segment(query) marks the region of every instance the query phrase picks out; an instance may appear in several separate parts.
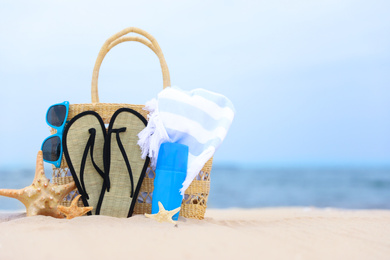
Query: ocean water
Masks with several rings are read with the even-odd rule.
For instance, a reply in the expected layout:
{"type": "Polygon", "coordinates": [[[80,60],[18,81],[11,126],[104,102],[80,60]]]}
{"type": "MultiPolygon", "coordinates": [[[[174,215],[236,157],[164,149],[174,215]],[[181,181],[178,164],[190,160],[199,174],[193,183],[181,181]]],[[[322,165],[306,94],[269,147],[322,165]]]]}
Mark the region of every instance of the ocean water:
{"type": "MultiPolygon", "coordinates": [[[[309,207],[325,207],[355,209],[390,209],[390,169],[366,168],[361,169],[351,168],[321,168],[269,169],[263,168],[250,170],[246,169],[221,167],[215,166],[211,173],[211,185],[207,208],[229,208],[233,207],[246,208],[279,207],[294,207],[298,206],[309,207]]],[[[34,177],[34,169],[28,170],[0,170],[0,188],[7,188],[18,189],[30,185],[34,177]]],[[[0,210],[12,211],[19,210],[24,210],[23,204],[17,200],[0,196],[0,210]]]]}
{"type": "Polygon", "coordinates": [[[297,206],[312,207],[326,207],[356,209],[390,209],[390,169],[366,168],[362,169],[350,168],[312,168],[290,169],[262,169],[246,170],[222,168],[214,168],[211,175],[211,185],[208,206],[212,208],[219,208],[238,207],[243,208],[266,207],[293,207],[297,206]]]}

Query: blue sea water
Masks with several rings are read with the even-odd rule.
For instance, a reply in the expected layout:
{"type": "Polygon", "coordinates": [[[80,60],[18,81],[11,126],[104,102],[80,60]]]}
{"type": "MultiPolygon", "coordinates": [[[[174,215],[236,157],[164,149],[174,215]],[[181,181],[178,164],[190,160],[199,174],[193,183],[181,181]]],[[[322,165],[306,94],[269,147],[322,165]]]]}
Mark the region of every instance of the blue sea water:
{"type": "Polygon", "coordinates": [[[262,169],[248,170],[215,168],[212,172],[211,177],[211,188],[208,206],[214,208],[238,207],[242,208],[265,207],[293,207],[297,206],[314,207],[328,207],[354,209],[390,209],[390,169],[366,168],[362,169],[350,168],[317,168],[273,169],[262,169]]]}
{"type": "MultiPolygon", "coordinates": [[[[255,169],[243,169],[231,167],[221,167],[215,166],[211,173],[211,185],[207,208],[228,208],[232,207],[247,208],[276,207],[293,207],[298,206],[311,207],[326,207],[356,209],[390,209],[390,169],[366,168],[359,169],[355,168],[310,168],[276,169],[263,168],[255,169]]],[[[30,185],[34,176],[34,170],[0,170],[0,188],[8,188],[17,189],[30,185]]],[[[24,210],[23,204],[17,200],[0,196],[0,210],[24,210]]]]}

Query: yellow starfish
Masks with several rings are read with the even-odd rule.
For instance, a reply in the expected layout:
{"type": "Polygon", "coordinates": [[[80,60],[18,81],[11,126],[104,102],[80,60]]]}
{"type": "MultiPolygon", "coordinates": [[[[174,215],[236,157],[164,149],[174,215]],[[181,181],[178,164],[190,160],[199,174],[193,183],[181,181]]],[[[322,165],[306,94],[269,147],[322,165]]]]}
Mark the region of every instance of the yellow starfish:
{"type": "Polygon", "coordinates": [[[175,224],[178,222],[171,219],[176,213],[180,211],[180,207],[177,208],[170,211],[165,210],[165,209],[160,201],[158,203],[159,208],[159,212],[155,214],[149,214],[145,213],[145,216],[149,218],[151,218],[161,223],[162,222],[169,222],[175,224]]]}
{"type": "Polygon", "coordinates": [[[58,211],[57,206],[69,192],[75,189],[75,184],[74,182],[64,185],[59,185],[50,183],[50,180],[46,178],[44,171],[42,151],[39,151],[37,156],[36,165],[35,177],[31,185],[22,189],[17,190],[11,189],[0,189],[0,195],[17,199],[25,205],[27,216],[44,215],[59,218],[63,218],[63,215],[58,211]]]}
{"type": "Polygon", "coordinates": [[[73,199],[70,207],[65,207],[60,205],[58,206],[58,210],[65,215],[67,219],[70,219],[81,216],[85,214],[93,209],[93,207],[78,207],[78,202],[81,196],[82,195],[79,195],[73,199]]]}

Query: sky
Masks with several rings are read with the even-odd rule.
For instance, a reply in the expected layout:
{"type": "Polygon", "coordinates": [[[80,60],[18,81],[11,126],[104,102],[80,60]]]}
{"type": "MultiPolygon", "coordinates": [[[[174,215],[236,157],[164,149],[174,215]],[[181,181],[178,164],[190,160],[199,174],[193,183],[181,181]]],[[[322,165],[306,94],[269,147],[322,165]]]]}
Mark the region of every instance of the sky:
{"type": "MultiPolygon", "coordinates": [[[[163,50],[170,72],[172,85],[185,89],[204,88],[227,96],[236,107],[236,116],[225,140],[214,156],[216,164],[251,166],[338,165],[370,165],[377,166],[390,165],[390,1],[330,0],[308,1],[128,1],[19,1],[1,0],[0,8],[0,168],[15,167],[33,167],[42,142],[50,133],[44,117],[50,105],[68,100],[71,104],[91,102],[90,87],[93,66],[99,50],[107,38],[126,27],[134,26],[145,30],[155,37],[163,50]]],[[[162,90],[162,79],[158,60],[150,50],[141,44],[132,42],[118,45],[106,56],[101,68],[99,80],[100,102],[143,104],[162,90]]]]}

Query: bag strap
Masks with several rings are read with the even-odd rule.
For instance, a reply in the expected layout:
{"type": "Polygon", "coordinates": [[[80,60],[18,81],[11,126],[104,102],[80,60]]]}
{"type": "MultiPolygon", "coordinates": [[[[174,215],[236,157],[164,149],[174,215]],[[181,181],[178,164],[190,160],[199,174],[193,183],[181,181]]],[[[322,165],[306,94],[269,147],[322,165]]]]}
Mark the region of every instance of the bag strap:
{"type": "Polygon", "coordinates": [[[103,45],[98,55],[94,68],[92,77],[91,90],[92,103],[99,103],[98,88],[98,83],[99,71],[104,58],[109,51],[114,47],[120,43],[128,41],[136,41],[141,43],[145,45],[151,49],[159,58],[160,64],[162,70],[163,82],[163,88],[170,86],[170,77],[168,67],[160,47],[155,38],[145,31],[135,27],[129,27],[115,34],[108,39],[103,45]],[[145,37],[145,38],[134,36],[124,36],[130,33],[136,33],[141,35],[145,37]]]}

